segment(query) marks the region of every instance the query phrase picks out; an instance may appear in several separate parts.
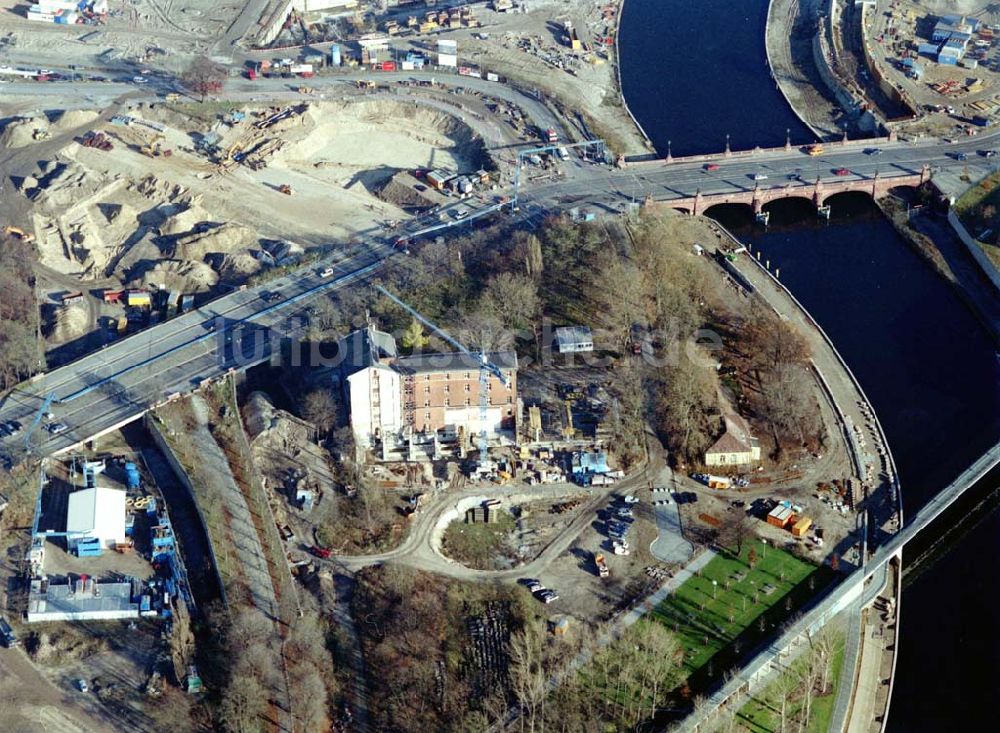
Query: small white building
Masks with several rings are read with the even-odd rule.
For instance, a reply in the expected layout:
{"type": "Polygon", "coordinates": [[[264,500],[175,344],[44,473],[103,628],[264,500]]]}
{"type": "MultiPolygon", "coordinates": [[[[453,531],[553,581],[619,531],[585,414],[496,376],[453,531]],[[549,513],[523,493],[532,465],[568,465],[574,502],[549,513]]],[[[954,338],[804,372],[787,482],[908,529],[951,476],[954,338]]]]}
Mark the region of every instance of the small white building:
{"type": "Polygon", "coordinates": [[[573,353],[592,352],[594,348],[592,330],[588,327],[578,326],[555,328],[553,344],[557,353],[573,353]]]}
{"type": "Polygon", "coordinates": [[[114,548],[116,544],[124,544],[126,540],[126,491],[118,489],[99,487],[75,491],[69,495],[66,525],[68,547],[72,551],[81,539],[97,539],[103,548],[114,548]]]}

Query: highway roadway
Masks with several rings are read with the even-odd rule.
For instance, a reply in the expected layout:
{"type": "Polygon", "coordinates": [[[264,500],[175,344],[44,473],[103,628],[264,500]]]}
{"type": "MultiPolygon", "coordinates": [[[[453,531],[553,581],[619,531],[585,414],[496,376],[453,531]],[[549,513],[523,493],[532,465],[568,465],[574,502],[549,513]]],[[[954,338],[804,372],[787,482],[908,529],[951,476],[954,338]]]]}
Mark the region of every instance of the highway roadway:
{"type": "Polygon", "coordinates": [[[267,361],[272,353],[271,333],[290,337],[304,326],[310,304],[322,294],[365,279],[393,253],[384,243],[362,246],[348,256],[332,256],[260,286],[237,291],[162,324],[111,343],[100,350],[21,385],[0,402],[0,421],[16,420],[24,426],[21,434],[0,441],[0,455],[18,461],[29,445],[33,454],[46,455],[58,452],[142,414],[149,406],[196,387],[201,381],[267,361]],[[58,434],[49,433],[45,425],[62,422],[67,428],[58,434]],[[43,416],[40,411],[49,395],[54,397],[50,407],[51,417],[43,416]],[[329,265],[337,270],[333,276],[321,277],[321,271],[329,265]],[[37,417],[39,425],[31,431],[37,417]]]}
{"type": "MultiPolygon", "coordinates": [[[[287,319],[302,315],[319,290],[343,286],[365,276],[392,252],[387,242],[372,241],[338,263],[341,276],[323,283],[316,273],[323,263],[312,265],[260,287],[228,295],[204,307],[116,343],[78,361],[40,377],[8,396],[0,406],[0,420],[17,419],[28,429],[47,395],[54,394],[53,420],[69,426],[64,433],[53,435],[36,429],[31,440],[35,454],[54,453],[103,432],[174,393],[190,390],[196,383],[255,360],[239,359],[229,339],[236,324],[287,332],[287,319]],[[265,301],[263,293],[279,292],[281,302],[265,301]]],[[[1000,143],[1000,133],[948,142],[928,139],[911,142],[828,144],[826,154],[813,158],[799,150],[773,150],[686,160],[631,163],[622,168],[572,158],[561,166],[562,176],[532,184],[532,170],[524,171],[521,195],[522,215],[532,219],[551,212],[588,205],[614,213],[648,195],[660,202],[688,198],[700,190],[704,195],[744,193],[757,186],[787,189],[789,194],[811,197],[814,181],[868,180],[877,172],[882,179],[914,175],[927,163],[936,177],[955,180],[966,171],[973,179],[994,169],[999,159],[976,154],[1000,143]],[[833,174],[839,167],[851,171],[845,178],[833,174]],[[865,150],[876,144],[882,152],[877,155],[865,150]],[[753,175],[767,175],[766,180],[754,181],[753,175]],[[718,167],[708,171],[708,161],[718,167]]],[[[555,123],[551,112],[533,97],[495,82],[449,75],[407,72],[366,76],[385,81],[434,78],[442,82],[482,90],[515,102],[544,126],[555,123]]],[[[96,83],[6,83],[4,92],[24,87],[42,93],[59,92],[60,99],[116,92],[149,98],[173,81],[157,78],[142,89],[131,85],[96,83]]],[[[285,99],[298,96],[288,90],[288,80],[230,81],[226,96],[285,99]]],[[[333,92],[358,75],[318,77],[309,84],[333,92]]],[[[463,201],[473,220],[476,212],[497,209],[494,196],[463,201]]],[[[0,456],[17,457],[24,449],[23,435],[0,442],[0,456]]],[[[266,352],[255,357],[256,364],[269,358],[266,352]]]]}

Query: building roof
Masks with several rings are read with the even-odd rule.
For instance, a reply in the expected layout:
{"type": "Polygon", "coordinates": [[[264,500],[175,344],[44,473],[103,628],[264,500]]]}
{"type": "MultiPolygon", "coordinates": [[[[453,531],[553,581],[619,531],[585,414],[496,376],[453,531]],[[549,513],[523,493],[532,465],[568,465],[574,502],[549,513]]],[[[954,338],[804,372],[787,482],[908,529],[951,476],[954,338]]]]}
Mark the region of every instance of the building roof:
{"type": "Polygon", "coordinates": [[[395,339],[389,334],[369,326],[352,332],[338,342],[338,356],[341,360],[342,369],[349,375],[366,368],[396,357],[398,353],[395,339]]]}
{"type": "Polygon", "coordinates": [[[101,525],[101,520],[107,521],[111,519],[121,522],[123,529],[126,510],[126,491],[119,489],[99,487],[75,491],[68,496],[66,528],[67,533],[85,533],[93,531],[101,525]]]}
{"type": "Polygon", "coordinates": [[[48,584],[46,580],[37,579],[32,581],[29,596],[29,620],[41,620],[40,617],[46,614],[60,615],[64,614],[71,615],[101,612],[120,612],[138,615],[138,604],[132,602],[133,587],[131,582],[95,583],[91,581],[80,581],[64,584],[48,584]]]}
{"type": "Polygon", "coordinates": [[[599,474],[608,473],[610,469],[607,463],[607,454],[603,452],[578,451],[572,455],[572,468],[574,473],[592,473],[599,474]]]}
{"type": "MultiPolygon", "coordinates": [[[[422,354],[399,357],[392,365],[396,371],[405,374],[412,374],[453,371],[477,371],[481,368],[482,363],[479,355],[460,352],[422,354]]],[[[512,351],[487,352],[486,358],[492,364],[502,370],[515,370],[519,367],[516,352],[512,351]]]]}
{"type": "Polygon", "coordinates": [[[707,454],[726,453],[743,453],[748,452],[755,446],[757,442],[750,432],[749,426],[743,417],[735,413],[724,415],[725,433],[708,449],[707,454]]]}
{"type": "Polygon", "coordinates": [[[554,335],[555,342],[560,345],[588,343],[593,343],[593,338],[592,331],[589,327],[583,326],[568,326],[555,328],[554,335]]]}

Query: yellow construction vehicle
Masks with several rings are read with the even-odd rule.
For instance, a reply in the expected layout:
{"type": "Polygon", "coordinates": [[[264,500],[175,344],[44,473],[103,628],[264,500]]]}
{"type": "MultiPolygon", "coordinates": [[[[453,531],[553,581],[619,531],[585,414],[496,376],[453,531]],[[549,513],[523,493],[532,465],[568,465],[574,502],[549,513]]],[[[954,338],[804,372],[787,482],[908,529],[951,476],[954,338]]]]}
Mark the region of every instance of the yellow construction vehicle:
{"type": "Polygon", "coordinates": [[[31,243],[35,241],[35,236],[32,234],[18,227],[10,226],[5,226],[3,230],[5,234],[12,236],[27,243],[31,243]]]}
{"type": "Polygon", "coordinates": [[[286,184],[282,184],[278,187],[278,191],[286,195],[293,195],[293,190],[290,185],[286,184]]]}
{"type": "Polygon", "coordinates": [[[161,142],[165,139],[163,135],[157,134],[148,142],[144,145],[140,146],[139,151],[148,157],[159,157],[162,153],[161,146],[161,142]]]}
{"type": "Polygon", "coordinates": [[[180,95],[175,92],[171,92],[166,94],[164,98],[166,102],[176,102],[180,100],[180,95]]]}
{"type": "Polygon", "coordinates": [[[315,91],[312,87],[306,86],[300,86],[297,90],[299,94],[312,95],[315,91]]]}
{"type": "Polygon", "coordinates": [[[362,90],[371,89],[375,89],[375,82],[368,80],[357,80],[356,83],[357,88],[362,90]]]}

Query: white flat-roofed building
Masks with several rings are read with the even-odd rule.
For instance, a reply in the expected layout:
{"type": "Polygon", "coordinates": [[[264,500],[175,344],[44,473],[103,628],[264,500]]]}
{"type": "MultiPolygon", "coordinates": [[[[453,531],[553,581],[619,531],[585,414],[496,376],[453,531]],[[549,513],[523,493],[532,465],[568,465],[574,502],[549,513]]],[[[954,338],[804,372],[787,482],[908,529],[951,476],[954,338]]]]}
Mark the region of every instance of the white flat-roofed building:
{"type": "Polygon", "coordinates": [[[97,539],[103,548],[114,548],[116,544],[124,544],[126,540],[125,524],[126,516],[126,491],[118,489],[99,487],[75,491],[69,495],[66,524],[67,540],[68,547],[71,551],[81,539],[97,539]]]}

